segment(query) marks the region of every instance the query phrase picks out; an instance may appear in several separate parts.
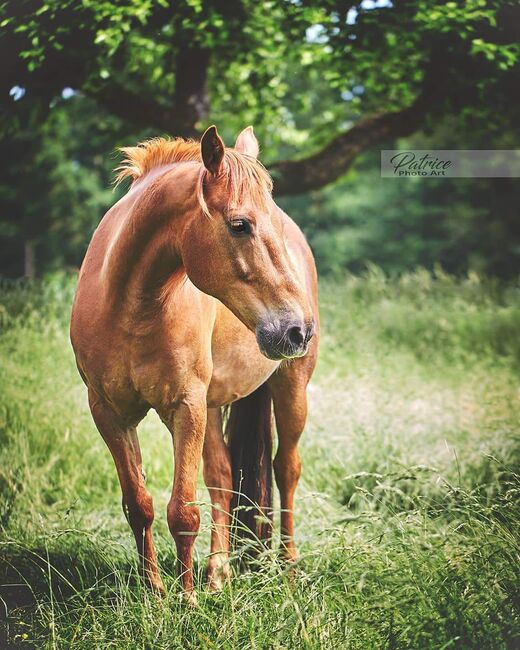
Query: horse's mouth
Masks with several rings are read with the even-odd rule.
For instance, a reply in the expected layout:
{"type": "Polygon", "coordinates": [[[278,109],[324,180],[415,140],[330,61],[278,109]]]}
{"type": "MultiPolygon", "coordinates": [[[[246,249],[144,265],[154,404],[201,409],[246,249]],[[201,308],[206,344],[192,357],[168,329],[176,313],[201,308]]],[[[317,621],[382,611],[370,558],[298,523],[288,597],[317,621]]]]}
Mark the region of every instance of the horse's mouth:
{"type": "Polygon", "coordinates": [[[292,359],[298,359],[305,356],[307,354],[308,348],[296,354],[283,354],[283,352],[277,353],[269,352],[260,348],[260,352],[266,357],[272,361],[289,361],[292,359]]]}
{"type": "Polygon", "coordinates": [[[300,358],[306,355],[308,351],[308,343],[303,348],[296,350],[291,351],[263,345],[259,341],[258,345],[261,353],[267,358],[274,361],[292,360],[293,359],[300,358]]]}

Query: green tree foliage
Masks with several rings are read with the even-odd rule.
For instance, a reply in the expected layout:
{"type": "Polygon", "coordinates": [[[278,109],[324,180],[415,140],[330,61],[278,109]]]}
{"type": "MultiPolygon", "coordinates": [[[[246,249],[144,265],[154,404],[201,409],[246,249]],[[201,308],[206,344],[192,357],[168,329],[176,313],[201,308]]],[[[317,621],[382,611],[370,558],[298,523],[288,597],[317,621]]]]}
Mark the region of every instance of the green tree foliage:
{"type": "Polygon", "coordinates": [[[378,161],[371,154],[363,159],[353,172],[333,186],[308,194],[281,200],[282,207],[298,221],[306,233],[321,272],[336,274],[348,269],[356,273],[363,271],[369,263],[375,263],[393,275],[421,266],[432,269],[438,265],[450,272],[463,275],[471,270],[503,277],[516,276],[520,268],[520,225],[518,221],[518,206],[520,202],[520,185],[516,179],[442,179],[422,178],[396,179],[379,177],[378,161]]]}
{"type": "MultiPolygon", "coordinates": [[[[360,157],[355,167],[337,183],[321,190],[298,196],[282,198],[280,203],[288,213],[294,216],[306,232],[322,272],[338,273],[347,268],[357,273],[365,269],[368,263],[375,263],[394,275],[421,266],[432,269],[438,264],[451,273],[464,274],[471,270],[503,277],[515,277],[520,269],[520,227],[518,208],[520,204],[520,181],[512,178],[406,178],[380,178],[379,152],[369,152],[360,157]]],[[[429,133],[423,131],[399,142],[400,147],[406,149],[435,149],[439,142],[451,149],[489,148],[489,133],[474,133],[471,128],[461,129],[457,118],[446,119],[429,133]]],[[[517,142],[515,132],[505,130],[492,141],[497,148],[514,147],[517,142]]]]}
{"type": "Polygon", "coordinates": [[[83,100],[54,106],[43,126],[15,133],[0,142],[0,158],[7,163],[0,182],[0,253],[2,273],[17,276],[23,273],[23,246],[31,245],[36,248],[38,266],[47,269],[79,264],[86,245],[104,211],[117,198],[110,189],[111,169],[114,160],[105,155],[112,149],[118,121],[106,115],[100,115],[92,101],[83,100]]]}
{"type": "MultiPolygon", "coordinates": [[[[253,122],[263,146],[263,157],[273,174],[277,196],[313,192],[342,177],[361,153],[396,143],[397,138],[428,135],[439,148],[448,142],[434,138],[448,116],[452,121],[452,146],[511,146],[515,141],[501,138],[518,124],[520,9],[509,0],[469,0],[463,3],[423,0],[366,0],[346,3],[330,0],[177,0],[54,0],[11,0],[0,4],[0,142],[2,173],[0,177],[0,229],[3,272],[20,273],[23,246],[34,241],[41,264],[78,263],[93,226],[114,197],[107,192],[110,154],[116,146],[161,133],[194,137],[211,121],[216,122],[229,144],[244,125],[253,122]]],[[[353,171],[344,183],[312,198],[286,203],[289,208],[295,205],[311,242],[318,248],[322,268],[357,267],[384,245],[384,255],[375,256],[384,265],[393,245],[402,266],[444,260],[446,227],[432,225],[435,235],[421,228],[395,242],[393,237],[418,223],[444,223],[442,188],[436,193],[430,184],[410,183],[405,189],[353,171]],[[352,194],[357,194],[377,221],[353,217],[352,194]],[[324,209],[319,219],[311,213],[324,209]]],[[[469,194],[472,183],[450,188],[472,216],[460,221],[480,228],[478,214],[490,215],[479,202],[475,210],[469,194]]],[[[512,228],[499,226],[494,244],[510,236],[512,228]]],[[[477,191],[489,198],[494,193],[493,183],[482,183],[477,191]]],[[[464,261],[452,270],[466,267],[471,251],[456,248],[464,261]]]]}
{"type": "Polygon", "coordinates": [[[364,0],[358,3],[323,0],[216,0],[145,0],[55,0],[20,0],[3,3],[0,26],[4,33],[0,53],[7,64],[0,79],[3,109],[16,116],[16,104],[8,100],[9,91],[17,85],[27,91],[22,101],[42,105],[59,95],[65,86],[82,90],[125,121],[141,128],[151,127],[180,135],[194,135],[215,113],[233,128],[247,121],[257,125],[274,158],[282,141],[296,143],[298,155],[321,149],[321,157],[312,158],[315,175],[301,161],[290,167],[276,166],[280,191],[296,193],[326,184],[344,172],[354,156],[337,153],[355,141],[360,151],[387,137],[395,137],[415,131],[427,117],[482,104],[486,119],[500,107],[502,123],[514,110],[509,99],[519,77],[518,8],[506,0],[468,0],[464,3],[411,0],[364,0]],[[363,126],[365,116],[374,114],[383,119],[360,141],[349,125],[363,126]],[[307,95],[314,82],[325,100],[316,102],[307,95]],[[333,158],[322,146],[336,144],[333,158]],[[292,172],[302,175],[299,183],[291,182],[292,172]],[[310,109],[318,109],[317,119],[308,118],[310,109]]]}

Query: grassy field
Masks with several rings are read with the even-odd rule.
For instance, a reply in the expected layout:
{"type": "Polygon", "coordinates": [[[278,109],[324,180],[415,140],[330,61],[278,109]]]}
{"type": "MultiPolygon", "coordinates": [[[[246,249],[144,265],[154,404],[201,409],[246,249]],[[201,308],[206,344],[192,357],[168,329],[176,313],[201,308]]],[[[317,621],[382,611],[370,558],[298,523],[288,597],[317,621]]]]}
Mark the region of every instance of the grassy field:
{"type": "Polygon", "coordinates": [[[111,459],[89,416],[84,387],[75,369],[67,331],[74,280],[61,275],[31,286],[5,286],[0,295],[0,647],[98,648],[351,649],[519,648],[520,644],[519,597],[519,463],[520,293],[518,288],[472,277],[460,281],[420,271],[392,282],[374,268],[363,277],[321,283],[321,310],[324,333],[319,366],[309,390],[310,418],[301,445],[304,467],[296,504],[301,559],[295,572],[287,572],[272,553],[266,554],[263,571],[238,574],[220,595],[207,593],[203,587],[204,564],[209,548],[209,500],[201,484],[202,524],[197,546],[198,608],[191,610],[179,603],[174,575],[174,550],[164,517],[173,472],[170,435],[153,414],[140,427],[145,469],[156,506],[155,535],[161,567],[169,593],[160,603],[141,588],[131,534],[121,511],[119,487],[111,459]]]}

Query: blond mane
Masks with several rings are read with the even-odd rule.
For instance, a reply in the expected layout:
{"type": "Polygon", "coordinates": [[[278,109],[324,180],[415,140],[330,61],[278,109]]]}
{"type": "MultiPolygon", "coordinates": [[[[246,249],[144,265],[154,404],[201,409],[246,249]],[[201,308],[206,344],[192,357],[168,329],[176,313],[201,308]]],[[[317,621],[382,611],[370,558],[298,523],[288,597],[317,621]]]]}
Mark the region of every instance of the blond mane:
{"type": "MultiPolygon", "coordinates": [[[[132,184],[157,167],[174,163],[197,162],[202,165],[197,185],[197,198],[204,213],[210,215],[204,196],[204,183],[209,173],[202,164],[200,148],[200,143],[192,140],[159,138],[154,138],[140,143],[136,146],[119,148],[124,157],[120,165],[115,169],[116,175],[115,181],[116,185],[127,179],[131,179],[132,184]]],[[[264,205],[272,190],[272,180],[264,166],[256,158],[243,154],[232,148],[226,148],[221,175],[227,184],[230,205],[239,205],[248,198],[257,204],[264,205]]]]}

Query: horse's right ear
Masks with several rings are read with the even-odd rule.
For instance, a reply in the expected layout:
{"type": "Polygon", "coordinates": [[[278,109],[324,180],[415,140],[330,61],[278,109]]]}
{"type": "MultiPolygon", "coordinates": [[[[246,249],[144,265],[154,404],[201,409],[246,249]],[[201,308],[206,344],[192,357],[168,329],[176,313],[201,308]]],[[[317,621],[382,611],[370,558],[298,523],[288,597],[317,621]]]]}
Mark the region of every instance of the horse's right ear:
{"type": "Polygon", "coordinates": [[[240,133],[235,144],[235,149],[255,158],[258,158],[258,154],[260,150],[257,139],[252,126],[248,126],[240,133]]]}
{"type": "Polygon", "coordinates": [[[213,175],[217,175],[220,171],[224,155],[224,144],[218,133],[216,126],[212,125],[206,130],[201,139],[201,154],[204,165],[213,175]]]}
{"type": "Polygon", "coordinates": [[[235,145],[235,149],[243,153],[253,157],[257,159],[259,152],[259,145],[252,126],[248,126],[241,132],[237,138],[235,145]]]}

